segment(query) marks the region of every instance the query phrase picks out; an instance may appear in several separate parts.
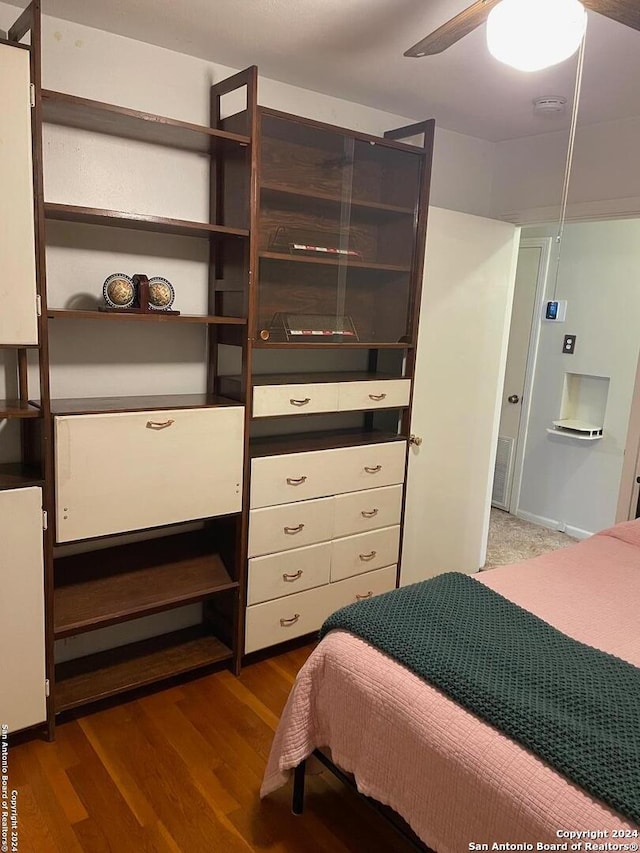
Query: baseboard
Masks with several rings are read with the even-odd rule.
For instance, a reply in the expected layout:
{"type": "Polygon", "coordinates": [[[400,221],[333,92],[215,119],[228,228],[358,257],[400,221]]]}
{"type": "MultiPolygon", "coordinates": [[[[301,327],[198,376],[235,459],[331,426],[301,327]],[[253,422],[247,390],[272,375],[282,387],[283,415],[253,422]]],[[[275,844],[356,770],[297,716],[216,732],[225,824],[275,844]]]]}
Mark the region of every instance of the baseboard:
{"type": "Polygon", "coordinates": [[[578,528],[557,520],[551,519],[521,510],[517,510],[514,514],[521,519],[540,526],[560,532],[564,532],[570,537],[582,540],[592,536],[592,532],[578,528]]]}

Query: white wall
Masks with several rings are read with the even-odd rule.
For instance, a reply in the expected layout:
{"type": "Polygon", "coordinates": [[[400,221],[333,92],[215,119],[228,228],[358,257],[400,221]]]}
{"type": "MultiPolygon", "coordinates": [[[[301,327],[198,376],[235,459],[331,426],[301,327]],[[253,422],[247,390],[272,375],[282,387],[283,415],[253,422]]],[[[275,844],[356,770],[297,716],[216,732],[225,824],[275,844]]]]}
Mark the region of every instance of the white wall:
{"type": "MultiPolygon", "coordinates": [[[[567,226],[562,250],[556,298],[568,300],[566,323],[543,322],[534,383],[520,502],[518,514],[577,535],[593,533],[614,523],[640,340],[640,219],[574,224],[567,226]],[[611,378],[602,441],[584,441],[547,435],[546,430],[559,416],[565,371],[611,378]],[[564,334],[577,334],[575,355],[567,355],[562,352],[564,334]]],[[[522,236],[539,236],[553,232],[553,228],[525,229],[522,236]]],[[[552,262],[547,291],[549,299],[553,290],[555,267],[552,262]]]]}
{"type": "MultiPolygon", "coordinates": [[[[576,219],[611,218],[619,216],[640,215],[640,171],[637,164],[637,153],[640,148],[640,117],[625,120],[578,127],[569,197],[569,216],[576,219]]],[[[568,144],[568,131],[544,134],[497,143],[494,148],[493,182],[491,212],[493,216],[521,224],[549,222],[559,214],[568,144]]]]}

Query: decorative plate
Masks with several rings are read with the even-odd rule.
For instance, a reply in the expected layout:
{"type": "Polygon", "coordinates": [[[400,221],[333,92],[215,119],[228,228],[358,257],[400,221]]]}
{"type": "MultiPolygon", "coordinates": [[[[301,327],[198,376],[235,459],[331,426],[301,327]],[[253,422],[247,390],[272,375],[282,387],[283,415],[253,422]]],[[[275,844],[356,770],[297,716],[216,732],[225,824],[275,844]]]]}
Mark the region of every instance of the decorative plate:
{"type": "Polygon", "coordinates": [[[175,299],[175,290],[172,284],[164,277],[156,276],[149,279],[149,307],[155,310],[170,310],[175,299]]]}
{"type": "Polygon", "coordinates": [[[109,276],[105,281],[103,287],[103,297],[108,306],[112,308],[129,308],[134,304],[136,296],[136,290],[130,277],[122,273],[117,273],[109,276]]]}

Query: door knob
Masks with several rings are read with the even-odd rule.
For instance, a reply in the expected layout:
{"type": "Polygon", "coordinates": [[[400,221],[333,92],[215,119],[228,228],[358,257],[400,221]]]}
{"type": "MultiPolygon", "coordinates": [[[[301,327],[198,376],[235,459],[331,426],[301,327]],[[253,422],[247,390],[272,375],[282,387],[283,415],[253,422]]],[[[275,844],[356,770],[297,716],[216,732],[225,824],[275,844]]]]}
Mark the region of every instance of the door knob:
{"type": "Polygon", "coordinates": [[[422,445],[423,440],[421,437],[411,434],[409,440],[409,445],[418,447],[422,445]]]}
{"type": "Polygon", "coordinates": [[[514,394],[508,397],[508,402],[512,404],[516,404],[520,402],[520,398],[518,395],[514,394]]]}

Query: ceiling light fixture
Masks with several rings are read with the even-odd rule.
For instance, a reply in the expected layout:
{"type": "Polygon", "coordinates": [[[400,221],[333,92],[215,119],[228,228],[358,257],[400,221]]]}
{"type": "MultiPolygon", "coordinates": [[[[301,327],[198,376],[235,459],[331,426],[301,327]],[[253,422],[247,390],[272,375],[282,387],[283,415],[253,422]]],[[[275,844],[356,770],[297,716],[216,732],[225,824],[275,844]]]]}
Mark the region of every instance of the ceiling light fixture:
{"type": "Polygon", "coordinates": [[[487,39],[489,51],[498,60],[519,70],[531,72],[550,67],[567,59],[577,51],[585,34],[587,19],[586,11],[580,0],[503,0],[490,12],[487,22],[487,39]]]}

